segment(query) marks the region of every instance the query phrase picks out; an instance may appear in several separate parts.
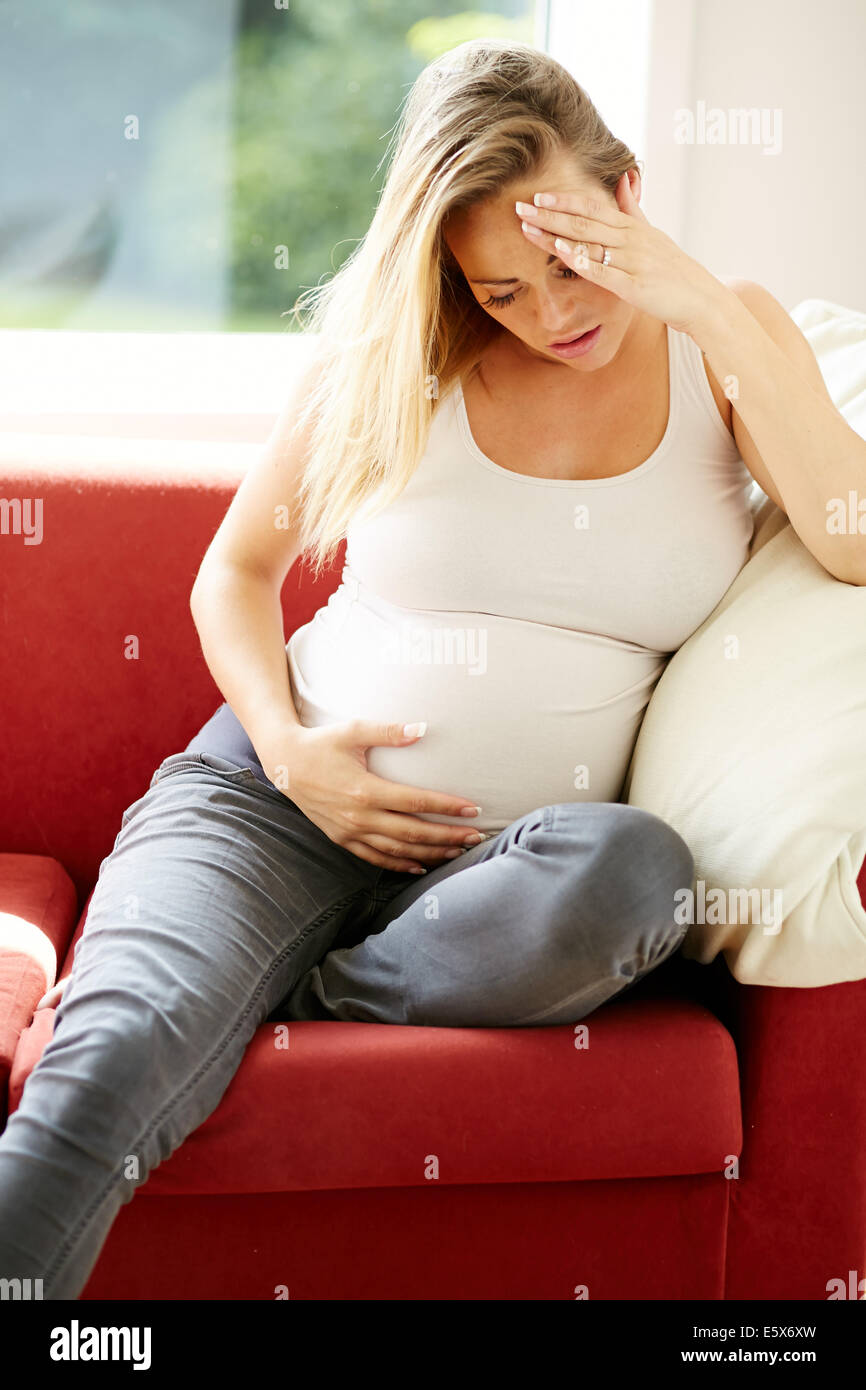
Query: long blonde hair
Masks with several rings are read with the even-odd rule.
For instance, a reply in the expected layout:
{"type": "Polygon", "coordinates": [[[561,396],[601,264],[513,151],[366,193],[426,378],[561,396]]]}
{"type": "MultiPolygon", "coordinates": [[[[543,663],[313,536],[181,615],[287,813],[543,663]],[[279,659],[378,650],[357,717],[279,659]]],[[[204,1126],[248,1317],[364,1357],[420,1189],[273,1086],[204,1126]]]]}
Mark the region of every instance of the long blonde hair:
{"type": "Polygon", "coordinates": [[[562,64],[528,44],[491,38],[464,42],[428,65],[413,84],[386,152],[392,163],[367,233],[332,279],[302,292],[293,309],[304,331],[318,335],[316,355],[324,365],[295,422],[295,429],[310,421],[310,437],[298,502],[301,549],[313,560],[316,574],[332,560],[351,520],[363,512],[367,517],[395,499],[407,484],[422,454],[436,403],[456,377],[471,369],[499,327],[475,300],[444,238],[443,225],[449,214],[492,196],[563,149],[573,154],[586,174],[612,192],[623,173],[639,163],[625,144],[613,136],[588,96],[562,64]]]}

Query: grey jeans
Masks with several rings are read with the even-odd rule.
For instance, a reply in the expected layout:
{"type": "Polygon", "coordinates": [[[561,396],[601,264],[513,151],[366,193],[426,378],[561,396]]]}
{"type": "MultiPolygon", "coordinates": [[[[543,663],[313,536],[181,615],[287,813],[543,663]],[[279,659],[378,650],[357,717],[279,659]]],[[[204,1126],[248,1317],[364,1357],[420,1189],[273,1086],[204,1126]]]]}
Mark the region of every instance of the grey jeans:
{"type": "Polygon", "coordinates": [[[256,1029],[269,1018],[373,1021],[403,1025],[523,1027],[578,1022],[677,951],[686,928],[674,922],[674,891],[692,885],[693,859],[684,842],[662,819],[619,803],[566,803],[539,807],[466,852],[418,876],[375,866],[335,844],[282,793],[248,767],[206,751],[184,751],[167,757],[155,771],[147,791],[126,809],[112,851],[103,859],[69,983],[57,1010],[54,1035],[24,1086],[21,1102],[0,1138],[0,1278],[42,1278],[45,1299],[77,1299],[120,1208],[146,1179],[217,1107],[256,1029]]]}

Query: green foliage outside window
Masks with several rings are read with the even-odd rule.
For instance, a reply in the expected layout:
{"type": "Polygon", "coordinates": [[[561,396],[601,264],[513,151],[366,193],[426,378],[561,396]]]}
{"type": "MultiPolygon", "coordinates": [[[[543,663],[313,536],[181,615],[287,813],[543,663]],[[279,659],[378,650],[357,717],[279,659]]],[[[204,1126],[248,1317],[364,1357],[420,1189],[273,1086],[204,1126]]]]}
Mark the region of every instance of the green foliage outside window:
{"type": "Polygon", "coordinates": [[[363,25],[352,18],[358,9],[348,0],[300,0],[295,6],[299,27],[271,46],[255,29],[243,35],[238,50],[232,229],[232,327],[280,328],[289,326],[288,312],[301,289],[337,269],[369,225],[385,173],[383,158],[400,106],[419,71],[435,57],[467,39],[486,35],[507,36],[531,42],[531,14],[519,19],[479,10],[430,16],[430,0],[383,0],[367,9],[363,25]],[[274,246],[288,247],[288,270],[274,267],[274,246]]]}

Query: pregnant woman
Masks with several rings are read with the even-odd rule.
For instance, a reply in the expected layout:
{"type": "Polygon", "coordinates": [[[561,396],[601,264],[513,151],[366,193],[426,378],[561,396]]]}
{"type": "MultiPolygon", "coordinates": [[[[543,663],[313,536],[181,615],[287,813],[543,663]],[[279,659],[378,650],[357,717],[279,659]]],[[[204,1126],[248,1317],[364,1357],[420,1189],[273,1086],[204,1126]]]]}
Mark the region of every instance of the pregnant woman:
{"type": "Polygon", "coordinates": [[[120,1206],[218,1105],[256,1029],[267,1019],[347,1019],[448,1027],[557,1025],[583,1019],[674,954],[686,929],[674,923],[675,891],[693,883],[690,850],[663,820],[618,801],[641,719],[665,662],[716,606],[748,557],[752,478],[787,512],[806,545],[843,579],[854,560],[827,540],[822,495],[846,495],[844,435],[808,346],[777,303],[757,286],[724,284],[643,217],[637,163],[565,69],[530,47],[483,40],[459,46],[420,75],[401,118],[392,165],[369,231],[345,267],[310,294],[315,347],[260,459],[242,483],[203,561],[191,598],[205,659],[226,701],[183,750],[170,753],[124,816],[112,851],[104,858],[70,979],[44,1001],[59,1002],[53,1035],[0,1142],[0,1277],[41,1277],[46,1299],[79,1296],[120,1206]],[[348,554],[339,589],[285,645],[280,599],[284,577],[302,552],[324,563],[345,535],[348,554]]]}

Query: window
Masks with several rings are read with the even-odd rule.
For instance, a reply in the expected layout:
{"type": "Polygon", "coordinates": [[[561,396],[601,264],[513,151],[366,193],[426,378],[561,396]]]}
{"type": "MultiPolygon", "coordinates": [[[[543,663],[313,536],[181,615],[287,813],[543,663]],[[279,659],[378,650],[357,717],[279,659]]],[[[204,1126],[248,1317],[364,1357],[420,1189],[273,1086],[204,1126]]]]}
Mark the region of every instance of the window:
{"type": "Polygon", "coordinates": [[[546,6],[527,0],[471,0],[471,8],[443,0],[166,0],[141,0],[133,6],[106,0],[13,0],[2,7],[0,110],[4,130],[16,132],[6,162],[0,211],[0,326],[9,329],[145,331],[210,330],[285,332],[291,328],[290,310],[300,290],[336,270],[369,224],[385,172],[382,161],[401,103],[419,70],[432,58],[465,39],[484,34],[508,35],[537,44],[546,6]]]}

